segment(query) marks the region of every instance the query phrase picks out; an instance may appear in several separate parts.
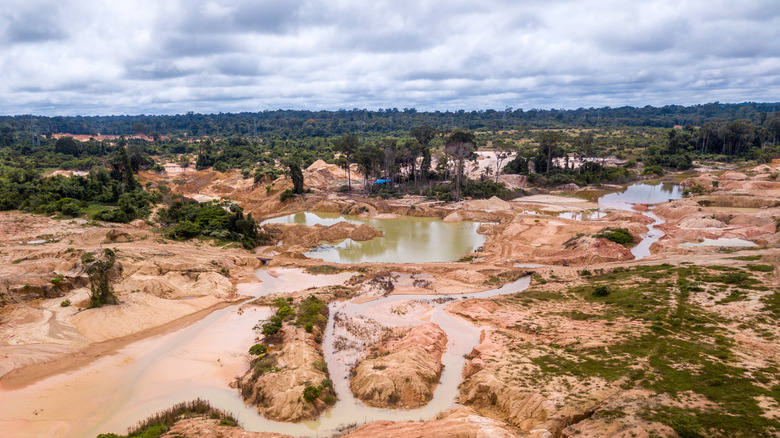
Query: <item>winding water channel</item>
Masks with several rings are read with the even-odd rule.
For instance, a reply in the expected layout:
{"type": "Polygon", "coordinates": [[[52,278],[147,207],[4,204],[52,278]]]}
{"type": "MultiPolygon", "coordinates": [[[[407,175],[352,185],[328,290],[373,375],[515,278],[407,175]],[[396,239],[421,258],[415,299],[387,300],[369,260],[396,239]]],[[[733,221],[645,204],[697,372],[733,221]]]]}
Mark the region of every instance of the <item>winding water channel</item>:
{"type": "MultiPolygon", "coordinates": [[[[654,204],[683,198],[683,190],[679,185],[662,183],[654,184],[639,183],[628,186],[625,191],[607,194],[597,199],[601,209],[612,209],[632,211],[635,204],[654,204]]],[[[666,234],[655,227],[666,222],[650,211],[641,213],[652,219],[654,223],[648,224],[648,232],[642,236],[642,241],[630,250],[637,260],[650,256],[650,247],[666,234]]]]}
{"type": "MultiPolygon", "coordinates": [[[[414,326],[429,320],[439,324],[448,336],[448,348],[442,359],[445,369],[432,401],[422,409],[400,410],[371,408],[354,399],[349,389],[348,368],[334,351],[333,318],[329,319],[323,342],[325,358],[340,401],[316,421],[293,424],[271,421],[258,414],[255,407],[245,405],[237,390],[229,387],[229,382],[245,371],[248,365],[247,350],[254,342],[253,325],[272,314],[267,308],[232,306],[216,311],[194,324],[171,333],[137,342],[80,370],[50,377],[25,388],[13,391],[3,391],[0,397],[0,428],[9,432],[6,436],[92,436],[107,432],[122,433],[143,418],[179,402],[200,397],[209,401],[213,406],[232,412],[245,429],[256,431],[267,431],[302,436],[322,436],[336,431],[340,426],[377,420],[417,420],[430,418],[454,405],[466,354],[478,343],[480,328],[445,312],[444,307],[449,301],[466,297],[485,297],[522,291],[530,284],[527,278],[499,288],[479,293],[444,295],[392,295],[361,304],[347,302],[331,304],[331,315],[341,312],[346,316],[362,314],[389,326],[414,326]],[[390,312],[391,306],[406,301],[431,301],[431,308],[425,312],[401,315],[390,312]]],[[[280,270],[277,278],[260,269],[258,276],[262,283],[243,284],[240,293],[254,297],[317,286],[341,284],[353,273],[313,276],[294,270],[280,270]]]]}
{"type": "MultiPolygon", "coordinates": [[[[214,312],[196,323],[169,333],[133,343],[111,355],[97,359],[88,366],[73,372],[55,375],[18,390],[0,390],[0,428],[5,436],[91,436],[108,432],[121,433],[142,419],[182,401],[200,398],[208,400],[213,406],[232,412],[246,430],[275,432],[299,436],[327,436],[345,425],[382,420],[426,420],[455,405],[466,354],[478,344],[481,328],[445,312],[444,307],[455,299],[482,298],[520,292],[528,287],[531,280],[527,277],[499,288],[477,293],[438,295],[391,295],[360,303],[353,301],[331,303],[329,319],[323,339],[323,350],[339,401],[316,421],[294,424],[271,421],[258,414],[254,406],[244,404],[237,390],[227,386],[235,377],[244,373],[248,366],[247,350],[255,341],[254,325],[271,315],[270,309],[237,304],[214,312]],[[387,327],[414,326],[429,321],[436,323],[447,333],[447,349],[442,358],[445,368],[432,400],[425,407],[409,410],[372,408],[355,399],[349,388],[349,359],[335,349],[335,314],[347,318],[368,318],[387,327]],[[407,303],[406,312],[395,311],[407,303]]],[[[239,293],[253,298],[281,292],[291,292],[311,287],[343,284],[353,273],[319,276],[304,274],[300,270],[282,269],[273,276],[266,270],[257,271],[259,282],[240,285],[239,293]]],[[[602,208],[630,210],[634,203],[654,203],[682,197],[678,187],[635,185],[622,194],[604,196],[598,201],[602,208]]],[[[664,234],[654,226],[664,222],[650,212],[644,214],[654,219],[649,232],[632,252],[639,259],[649,254],[649,247],[664,234]]],[[[472,250],[478,239],[463,238],[459,256],[472,250]]],[[[459,233],[477,235],[471,225],[460,229],[459,233]]]]}

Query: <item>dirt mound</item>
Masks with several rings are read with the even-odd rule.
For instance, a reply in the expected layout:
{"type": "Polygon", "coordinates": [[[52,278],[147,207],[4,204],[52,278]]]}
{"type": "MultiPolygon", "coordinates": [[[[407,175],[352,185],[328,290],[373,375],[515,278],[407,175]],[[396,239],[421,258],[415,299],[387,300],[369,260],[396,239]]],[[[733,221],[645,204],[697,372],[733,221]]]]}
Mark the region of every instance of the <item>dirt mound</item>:
{"type": "Polygon", "coordinates": [[[679,227],[685,229],[712,228],[722,228],[726,227],[726,224],[718,220],[710,218],[702,217],[699,218],[693,217],[682,220],[679,224],[679,227]]]}
{"type": "Polygon", "coordinates": [[[462,214],[458,211],[456,211],[451,213],[444,217],[442,221],[446,223],[448,223],[461,222],[465,220],[462,214]]]}
{"type": "MultiPolygon", "coordinates": [[[[405,421],[401,422],[385,421],[377,421],[369,423],[345,435],[338,435],[347,438],[370,438],[391,436],[397,438],[417,438],[421,437],[440,438],[449,438],[453,437],[464,438],[513,438],[518,437],[504,423],[481,416],[471,408],[459,408],[448,411],[429,421],[405,421]]],[[[265,432],[249,432],[240,428],[221,425],[219,420],[210,419],[201,417],[183,419],[177,422],[162,438],[183,437],[187,438],[204,437],[229,438],[292,438],[288,435],[265,432]]],[[[534,437],[544,437],[544,435],[530,435],[534,437]]]]}
{"type": "Polygon", "coordinates": [[[746,174],[738,172],[732,171],[727,171],[722,174],[720,178],[721,181],[745,181],[750,179],[746,174]]]}
{"type": "Polygon", "coordinates": [[[716,187],[714,183],[718,181],[718,178],[710,174],[702,174],[695,177],[684,180],[681,184],[687,187],[692,187],[696,185],[700,185],[708,189],[712,189],[716,187]]]}
{"type": "Polygon", "coordinates": [[[285,325],[283,329],[284,344],[280,351],[273,353],[273,372],[260,372],[259,377],[254,369],[249,369],[245,375],[237,380],[244,399],[256,405],[259,413],[273,421],[298,422],[315,418],[328,407],[319,397],[311,402],[305,400],[304,391],[306,387],[318,384],[328,377],[326,373],[315,367],[315,363],[323,363],[323,354],[311,335],[307,335],[303,328],[285,325]]]}
{"type": "Polygon", "coordinates": [[[345,221],[329,226],[320,225],[310,226],[299,224],[264,224],[265,231],[271,233],[278,240],[283,243],[275,249],[279,252],[304,252],[317,246],[323,241],[333,242],[349,238],[356,241],[364,241],[383,236],[382,232],[367,224],[355,224],[345,221]]]}
{"type": "Polygon", "coordinates": [[[495,196],[494,196],[486,200],[474,200],[466,202],[465,208],[471,210],[490,211],[494,211],[511,210],[511,204],[495,196]]]}
{"type": "Polygon", "coordinates": [[[447,338],[445,333],[438,325],[429,322],[413,328],[401,339],[389,342],[386,346],[380,348],[380,352],[385,354],[375,358],[363,360],[355,369],[355,374],[350,383],[350,387],[355,396],[371,406],[412,408],[425,405],[432,398],[434,389],[438,383],[443,368],[441,357],[446,348],[447,338]]]}
{"type": "Polygon", "coordinates": [[[528,187],[527,177],[525,175],[505,174],[501,174],[498,179],[499,183],[504,183],[509,190],[515,190],[523,188],[528,187]]]}
{"type": "Polygon", "coordinates": [[[432,420],[423,422],[419,421],[394,422],[388,421],[378,421],[370,423],[345,436],[345,438],[370,438],[381,437],[410,438],[414,437],[447,438],[453,437],[464,438],[505,438],[518,437],[505,424],[479,415],[473,410],[469,408],[459,408],[447,412],[432,420]]]}
{"type": "MultiPolygon", "coordinates": [[[[329,164],[320,159],[313,163],[305,170],[304,175],[305,185],[308,187],[321,190],[325,190],[347,184],[348,176],[345,170],[334,164],[329,164]]],[[[354,183],[357,173],[353,170],[351,177],[354,183]]]]}
{"type": "Polygon", "coordinates": [[[174,438],[178,437],[191,438],[200,437],[223,438],[291,438],[293,436],[267,432],[252,432],[236,427],[221,424],[219,420],[201,417],[183,419],[175,423],[161,438],[174,438]]]}

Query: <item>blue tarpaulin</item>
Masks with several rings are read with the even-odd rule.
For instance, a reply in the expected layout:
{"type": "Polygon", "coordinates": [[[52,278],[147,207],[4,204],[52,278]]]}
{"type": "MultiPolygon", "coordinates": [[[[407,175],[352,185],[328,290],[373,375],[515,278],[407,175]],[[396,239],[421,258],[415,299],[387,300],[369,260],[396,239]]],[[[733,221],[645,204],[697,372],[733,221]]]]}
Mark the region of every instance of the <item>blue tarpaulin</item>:
{"type": "Polygon", "coordinates": [[[390,182],[390,180],[386,179],[377,179],[375,182],[375,184],[385,184],[390,182]]]}

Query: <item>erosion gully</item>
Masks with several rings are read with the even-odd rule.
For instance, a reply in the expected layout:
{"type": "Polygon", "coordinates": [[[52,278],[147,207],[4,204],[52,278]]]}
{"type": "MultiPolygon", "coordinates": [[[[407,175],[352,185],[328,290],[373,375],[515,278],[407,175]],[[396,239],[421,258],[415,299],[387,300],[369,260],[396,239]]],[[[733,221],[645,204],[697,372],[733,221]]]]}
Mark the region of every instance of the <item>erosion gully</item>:
{"type": "MultiPolygon", "coordinates": [[[[243,306],[247,301],[214,312],[198,322],[170,333],[136,342],[81,369],[53,376],[21,389],[0,391],[0,428],[5,436],[92,436],[108,432],[121,433],[142,419],[182,401],[200,398],[208,400],[214,407],[231,412],[246,430],[275,432],[299,436],[328,436],[345,426],[380,420],[426,420],[455,405],[466,354],[478,344],[481,328],[446,312],[444,308],[452,301],[467,298],[484,298],[523,291],[531,282],[527,277],[499,288],[477,293],[437,295],[390,295],[359,303],[352,301],[330,303],[329,319],[323,339],[323,351],[339,401],[317,420],[294,424],[271,421],[258,414],[255,407],[245,404],[236,390],[227,386],[235,377],[244,373],[248,365],[247,349],[255,342],[254,325],[272,314],[268,308],[243,306]],[[340,313],[347,318],[358,315],[372,319],[387,327],[414,326],[431,320],[447,332],[448,347],[442,358],[445,368],[432,400],[425,407],[409,410],[372,408],[355,399],[349,388],[349,364],[334,348],[334,315],[340,313]],[[410,312],[395,312],[391,310],[406,302],[421,302],[424,306],[412,306],[410,312]]],[[[254,298],[276,293],[301,290],[310,287],[342,284],[353,274],[309,275],[297,270],[280,270],[276,277],[265,270],[258,270],[258,282],[240,285],[239,293],[254,298]]],[[[656,186],[637,184],[623,192],[603,196],[598,203],[603,208],[630,210],[635,203],[651,204],[682,197],[678,186],[656,186]]],[[[650,212],[645,212],[654,222],[640,244],[631,251],[638,260],[647,256],[651,245],[663,236],[663,232],[654,227],[665,222],[650,212]]]]}

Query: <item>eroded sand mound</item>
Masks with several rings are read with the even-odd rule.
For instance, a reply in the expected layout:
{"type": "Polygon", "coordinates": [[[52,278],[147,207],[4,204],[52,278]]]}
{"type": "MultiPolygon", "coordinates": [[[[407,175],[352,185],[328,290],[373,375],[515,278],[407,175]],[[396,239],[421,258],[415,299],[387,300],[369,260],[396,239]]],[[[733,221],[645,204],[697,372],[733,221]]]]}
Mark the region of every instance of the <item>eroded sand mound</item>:
{"type": "Polygon", "coordinates": [[[495,196],[494,196],[489,199],[473,200],[465,203],[465,207],[470,210],[491,211],[511,210],[511,204],[495,196]]]}
{"type": "Polygon", "coordinates": [[[443,368],[441,357],[446,348],[447,340],[446,334],[438,325],[429,322],[414,328],[399,340],[389,342],[382,352],[387,354],[363,361],[355,368],[355,376],[351,379],[350,387],[355,396],[371,406],[384,407],[398,407],[411,408],[425,405],[432,398],[434,389],[438,383],[443,368]]]}
{"type": "MultiPolygon", "coordinates": [[[[374,438],[383,437],[406,438],[454,438],[513,438],[519,436],[512,432],[501,422],[483,417],[470,408],[457,408],[449,411],[432,420],[426,421],[408,421],[404,422],[378,421],[369,423],[346,435],[338,435],[346,438],[374,438]]],[[[288,438],[291,436],[265,432],[249,432],[239,428],[220,425],[219,420],[214,420],[201,417],[180,420],[162,438],[183,437],[187,438],[202,437],[230,438],[288,438]]],[[[534,437],[545,438],[545,435],[529,435],[534,437]]]]}
{"type": "Polygon", "coordinates": [[[288,324],[282,329],[284,342],[280,350],[272,354],[274,372],[265,372],[258,376],[256,370],[250,368],[244,376],[239,379],[239,385],[244,399],[257,406],[258,412],[265,417],[275,421],[298,422],[316,418],[328,406],[319,398],[312,402],[306,401],[303,396],[306,387],[319,384],[328,376],[314,364],[323,362],[323,356],[312,335],[306,333],[303,329],[288,324]]]}
{"type": "Polygon", "coordinates": [[[381,231],[367,224],[355,224],[347,222],[339,222],[330,226],[317,225],[313,226],[307,226],[299,224],[266,224],[264,228],[283,242],[278,251],[294,251],[303,252],[318,245],[324,241],[332,242],[349,238],[356,241],[366,241],[383,235],[381,231]]]}

